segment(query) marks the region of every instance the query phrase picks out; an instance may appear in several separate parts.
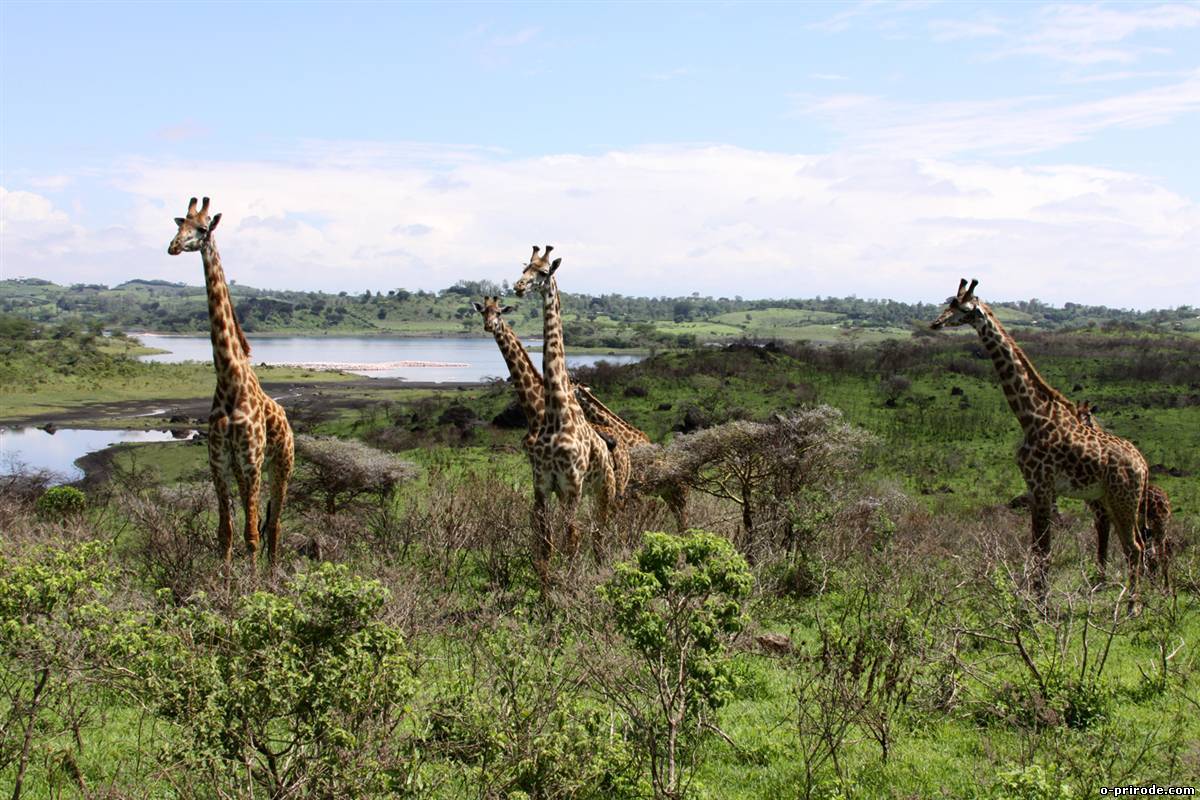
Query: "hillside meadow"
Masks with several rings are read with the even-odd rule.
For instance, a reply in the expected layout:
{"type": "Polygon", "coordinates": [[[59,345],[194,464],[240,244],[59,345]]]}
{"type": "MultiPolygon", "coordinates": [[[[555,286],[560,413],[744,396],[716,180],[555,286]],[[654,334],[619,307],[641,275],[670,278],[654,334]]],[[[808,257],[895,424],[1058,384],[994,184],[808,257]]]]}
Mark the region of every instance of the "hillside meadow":
{"type": "MultiPolygon", "coordinates": [[[[1020,433],[974,336],[922,336],[856,346],[782,340],[665,351],[634,365],[581,369],[575,377],[672,454],[711,440],[721,447],[694,478],[684,535],[659,499],[631,502],[604,526],[585,505],[586,540],[576,559],[558,554],[551,590],[541,592],[530,560],[529,475],[507,385],[360,396],[342,406],[302,399],[287,408],[298,434],[364,444],[407,465],[394,481],[332,495],[319,443],[300,464],[284,516],[285,559],[274,577],[236,560],[232,580],[221,577],[204,446],[182,443],[121,447],[73,500],[35,476],[8,476],[0,500],[0,690],[0,781],[18,797],[105,797],[760,798],[1077,798],[1125,784],[1195,785],[1200,778],[1200,557],[1195,546],[1200,511],[1200,343],[1188,336],[1097,330],[1018,333],[1043,375],[1074,399],[1094,402],[1101,425],[1138,443],[1175,506],[1170,561],[1143,583],[1140,614],[1130,615],[1123,559],[1114,543],[1106,581],[1097,576],[1094,535],[1082,503],[1060,501],[1048,612],[1027,591],[1028,512],[1011,506],[1024,490],[1011,453],[1020,433]]],[[[78,331],[6,374],[3,391],[67,364],[43,385],[61,387],[90,373],[92,400],[137,377],[167,382],[175,367],[138,364],[78,331]]],[[[732,311],[750,326],[822,325],[828,318],[732,311]]],[[[179,393],[208,388],[198,372],[178,382],[179,393]]],[[[62,388],[61,408],[80,401],[62,388]]]]}

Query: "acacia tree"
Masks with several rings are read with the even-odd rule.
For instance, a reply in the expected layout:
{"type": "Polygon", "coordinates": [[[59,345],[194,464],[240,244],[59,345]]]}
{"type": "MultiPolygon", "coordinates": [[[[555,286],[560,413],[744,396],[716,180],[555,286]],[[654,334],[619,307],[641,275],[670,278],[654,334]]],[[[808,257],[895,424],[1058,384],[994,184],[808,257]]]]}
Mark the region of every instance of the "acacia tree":
{"type": "Polygon", "coordinates": [[[854,468],[862,451],[873,441],[870,434],[845,423],[839,410],[825,405],[775,417],[768,422],[734,421],[675,438],[663,451],[653,467],[664,474],[659,479],[673,481],[711,495],[731,501],[740,507],[745,536],[744,550],[749,558],[754,557],[757,534],[765,510],[781,508],[784,500],[806,487],[827,485],[854,468]]]}
{"type": "Polygon", "coordinates": [[[386,497],[397,485],[417,475],[415,466],[390,454],[370,447],[356,440],[343,440],[330,437],[314,437],[301,435],[295,438],[295,448],[302,461],[294,486],[300,495],[323,497],[325,511],[332,514],[364,495],[373,495],[379,498],[386,497]]]}

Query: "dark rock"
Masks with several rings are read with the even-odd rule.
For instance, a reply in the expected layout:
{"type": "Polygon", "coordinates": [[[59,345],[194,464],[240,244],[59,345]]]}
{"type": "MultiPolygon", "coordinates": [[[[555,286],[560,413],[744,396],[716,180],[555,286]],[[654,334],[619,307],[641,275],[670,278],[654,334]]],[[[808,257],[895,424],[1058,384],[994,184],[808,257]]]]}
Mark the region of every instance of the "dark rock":
{"type": "Polygon", "coordinates": [[[1077,383],[1073,385],[1072,391],[1075,392],[1082,392],[1084,388],[1081,384],[1077,383]]]}
{"type": "Polygon", "coordinates": [[[690,406],[685,413],[682,422],[675,427],[675,430],[687,434],[706,427],[709,423],[707,415],[701,410],[694,406],[690,406]]]}
{"type": "Polygon", "coordinates": [[[450,406],[442,413],[438,419],[439,425],[451,425],[461,429],[465,429],[478,421],[478,418],[472,410],[460,404],[456,403],[450,406]]]}
{"type": "Polygon", "coordinates": [[[321,561],[322,545],[319,537],[313,536],[308,539],[296,548],[296,551],[299,556],[308,558],[313,561],[321,561]]]}
{"type": "Polygon", "coordinates": [[[964,396],[964,391],[961,387],[955,386],[951,388],[950,393],[951,396],[964,396]]]}
{"type": "Polygon", "coordinates": [[[673,403],[661,403],[657,406],[657,410],[662,411],[670,411],[673,407],[673,403]]]}
{"type": "Polygon", "coordinates": [[[624,397],[641,398],[648,396],[648,391],[644,386],[638,385],[630,385],[624,389],[623,393],[624,397]]]}
{"type": "Polygon", "coordinates": [[[187,417],[180,415],[174,415],[169,418],[168,422],[172,424],[186,424],[190,421],[187,417]]]}
{"type": "Polygon", "coordinates": [[[755,641],[764,652],[777,655],[786,655],[790,653],[795,649],[790,638],[783,634],[767,632],[759,635],[755,637],[755,641]]]}
{"type": "Polygon", "coordinates": [[[56,424],[52,422],[49,422],[44,425],[37,428],[51,435],[55,434],[58,428],[56,424]]]}
{"type": "Polygon", "coordinates": [[[492,425],[505,429],[522,429],[527,427],[527,421],[525,415],[520,406],[515,400],[507,406],[491,420],[492,425]]]}

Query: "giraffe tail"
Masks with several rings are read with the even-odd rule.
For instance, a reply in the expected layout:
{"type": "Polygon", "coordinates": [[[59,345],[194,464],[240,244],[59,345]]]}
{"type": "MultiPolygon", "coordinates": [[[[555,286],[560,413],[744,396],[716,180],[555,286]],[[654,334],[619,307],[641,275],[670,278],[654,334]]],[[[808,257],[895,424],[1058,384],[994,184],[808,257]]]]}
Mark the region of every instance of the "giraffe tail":
{"type": "Polygon", "coordinates": [[[266,505],[265,512],[259,519],[259,533],[260,537],[265,533],[271,517],[272,507],[272,503],[269,499],[266,505]]]}

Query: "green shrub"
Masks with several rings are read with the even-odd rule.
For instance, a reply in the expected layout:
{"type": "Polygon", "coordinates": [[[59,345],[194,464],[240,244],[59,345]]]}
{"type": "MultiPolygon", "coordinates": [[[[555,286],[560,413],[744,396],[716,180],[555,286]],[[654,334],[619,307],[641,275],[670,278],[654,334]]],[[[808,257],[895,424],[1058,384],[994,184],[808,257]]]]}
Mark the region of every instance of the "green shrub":
{"type": "Polygon", "coordinates": [[[230,615],[222,614],[202,598],[190,607],[166,610],[163,621],[119,639],[119,644],[141,678],[140,688],[160,716],[177,724],[180,735],[170,738],[169,755],[193,787],[207,783],[216,794],[323,797],[403,792],[413,778],[404,738],[395,733],[415,688],[403,643],[397,631],[377,619],[389,593],[379,582],[350,575],[345,567],[326,564],[312,572],[295,576],[282,594],[260,591],[244,597],[230,615]]]}
{"type": "Polygon", "coordinates": [[[1012,770],[1001,774],[994,793],[995,800],[1070,800],[1077,796],[1069,784],[1060,783],[1040,765],[1032,764],[1025,767],[1012,770]]]}
{"type": "Polygon", "coordinates": [[[657,797],[682,797],[687,772],[702,734],[714,727],[710,715],[733,698],[738,676],[726,651],[730,639],[745,627],[743,604],[753,581],[745,560],[725,538],[697,530],[683,536],[646,532],[643,545],[632,561],[617,565],[613,578],[599,589],[614,631],[632,657],[631,664],[615,672],[600,671],[596,676],[607,695],[628,715],[650,761],[651,780],[657,797]]]}
{"type": "Polygon", "coordinates": [[[82,700],[88,690],[81,676],[91,663],[91,645],[96,634],[106,628],[109,611],[100,601],[111,587],[114,574],[108,562],[105,547],[94,542],[63,550],[47,548],[15,560],[0,556],[0,782],[15,786],[13,797],[20,797],[28,765],[44,760],[55,746],[55,738],[72,731],[77,755],[84,731],[100,708],[95,703],[82,700]]]}
{"type": "Polygon", "coordinates": [[[40,516],[52,519],[62,519],[80,514],[86,509],[86,496],[80,489],[70,486],[56,486],[50,488],[37,500],[36,509],[40,516]]]}

